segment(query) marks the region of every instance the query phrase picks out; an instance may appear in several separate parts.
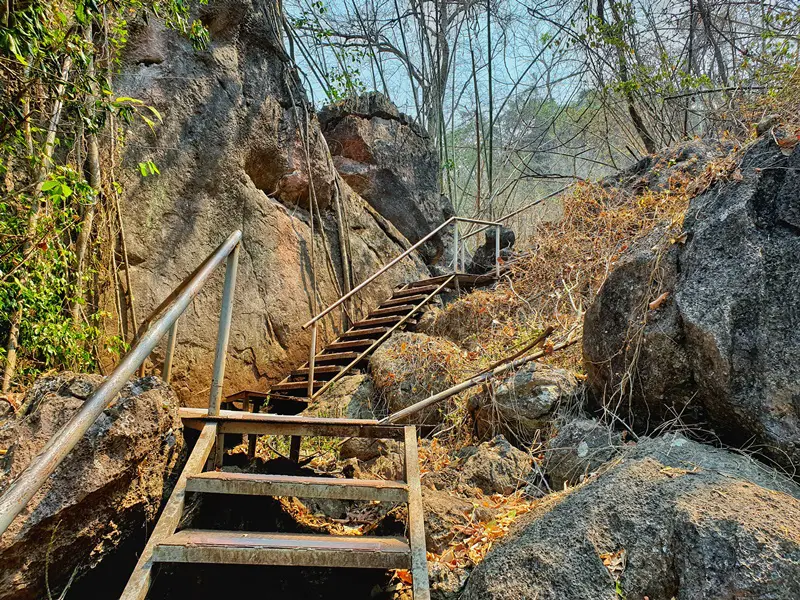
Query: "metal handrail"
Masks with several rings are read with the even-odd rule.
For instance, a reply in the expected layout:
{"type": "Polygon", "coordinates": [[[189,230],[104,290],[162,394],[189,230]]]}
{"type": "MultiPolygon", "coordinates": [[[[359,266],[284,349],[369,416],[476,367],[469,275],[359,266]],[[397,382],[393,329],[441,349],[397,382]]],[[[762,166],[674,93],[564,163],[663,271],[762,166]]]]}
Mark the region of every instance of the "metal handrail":
{"type": "MultiPolygon", "coordinates": [[[[498,222],[502,223],[515,216],[547,200],[559,195],[571,187],[572,186],[565,186],[556,191],[546,195],[503,216],[498,218],[498,222]]],[[[462,239],[467,239],[489,228],[489,226],[484,226],[462,236],[462,239]]]]}
{"type": "MultiPolygon", "coordinates": [[[[500,226],[501,223],[455,216],[448,219],[421,239],[346,294],[342,296],[337,300],[304,324],[301,328],[306,329],[318,321],[364,288],[404,258],[408,256],[436,234],[446,227],[454,223],[461,222],[466,222],[491,226],[500,226]]],[[[456,234],[456,247],[458,238],[456,234]]]]}
{"type": "Polygon", "coordinates": [[[232,301],[236,277],[236,266],[242,233],[237,229],[178,288],[183,290],[177,295],[161,317],[152,323],[115,369],[89,397],[74,416],[56,433],[0,498],[0,536],[4,533],[17,516],[117,395],[138,368],[147,358],[165,334],[171,333],[162,377],[171,372],[171,358],[173,354],[177,320],[197,295],[218,266],[226,259],[226,271],[212,387],[208,413],[218,415],[221,395],[230,326],[232,301]]]}

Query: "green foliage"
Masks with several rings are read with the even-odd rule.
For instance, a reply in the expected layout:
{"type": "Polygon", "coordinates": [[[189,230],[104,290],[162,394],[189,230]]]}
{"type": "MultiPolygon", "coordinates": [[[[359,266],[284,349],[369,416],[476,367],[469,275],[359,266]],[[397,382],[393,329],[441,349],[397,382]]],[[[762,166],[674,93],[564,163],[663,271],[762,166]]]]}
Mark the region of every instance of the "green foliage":
{"type": "MultiPolygon", "coordinates": [[[[120,353],[126,343],[105,320],[122,316],[107,313],[97,295],[116,286],[107,280],[110,267],[100,260],[101,245],[116,235],[107,223],[105,229],[80,233],[89,209],[102,211],[104,199],[121,192],[113,174],[103,172],[98,190],[88,183],[87,135],[102,139],[118,136],[116,131],[108,132],[112,116],[125,125],[140,119],[153,131],[162,119],[158,110],[135,98],[116,96],[111,82],[120,51],[128,41],[129,23],[139,15],[161,19],[165,25],[186,37],[198,51],[207,47],[210,35],[202,23],[191,16],[192,6],[208,0],[122,0],[108,5],[91,0],[44,1],[12,4],[0,18],[0,58],[4,67],[0,74],[0,310],[0,365],[4,365],[7,344],[13,326],[18,323],[18,367],[14,383],[23,384],[42,370],[61,368],[93,370],[104,353],[120,353]],[[51,126],[56,134],[51,146],[47,141],[51,126]]],[[[156,164],[149,160],[138,165],[142,177],[159,174],[156,164]]],[[[111,161],[100,158],[101,169],[111,161]]]]}

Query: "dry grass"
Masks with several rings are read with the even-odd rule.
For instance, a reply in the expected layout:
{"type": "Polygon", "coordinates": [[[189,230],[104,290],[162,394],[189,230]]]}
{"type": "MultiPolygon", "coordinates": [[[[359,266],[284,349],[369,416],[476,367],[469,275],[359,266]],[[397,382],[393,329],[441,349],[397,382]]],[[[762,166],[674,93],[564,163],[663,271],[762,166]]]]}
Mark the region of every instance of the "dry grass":
{"type": "MultiPolygon", "coordinates": [[[[481,290],[473,292],[450,304],[436,316],[429,329],[431,334],[447,336],[469,350],[478,363],[494,361],[522,346],[551,324],[557,329],[551,341],[556,344],[570,336],[580,335],[585,309],[594,299],[611,269],[629,247],[659,226],[665,226],[665,238],[678,235],[690,199],[702,192],[718,179],[738,177],[736,155],[709,161],[704,167],[695,160],[677,162],[676,153],[665,153],[645,176],[660,175],[660,189],[653,189],[634,178],[621,187],[598,183],[578,183],[556,200],[563,205],[563,218],[558,222],[541,223],[530,238],[519,243],[517,256],[509,265],[509,274],[491,291],[481,290]]],[[[553,354],[544,360],[581,373],[580,345],[576,344],[562,352],[553,354]]]]}

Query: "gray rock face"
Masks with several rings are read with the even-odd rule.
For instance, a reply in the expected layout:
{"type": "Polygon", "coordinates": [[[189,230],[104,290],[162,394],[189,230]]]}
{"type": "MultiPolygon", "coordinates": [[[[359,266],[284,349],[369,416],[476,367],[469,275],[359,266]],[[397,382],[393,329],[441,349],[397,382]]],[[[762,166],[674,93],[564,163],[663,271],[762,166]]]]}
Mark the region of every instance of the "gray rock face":
{"type": "Polygon", "coordinates": [[[691,442],[677,435],[643,441],[618,463],[590,483],[545,501],[521,520],[503,542],[493,548],[484,561],[473,571],[462,595],[462,600],[584,600],[618,600],[617,583],[622,597],[658,600],[727,600],[733,598],[755,598],[763,600],[788,600],[800,597],[800,487],[744,457],[691,442]]]}
{"type": "MultiPolygon", "coordinates": [[[[131,267],[132,288],[140,318],[148,313],[232,231],[241,228],[243,234],[226,378],[225,394],[245,388],[264,390],[307,358],[310,334],[299,327],[312,315],[311,248],[314,244],[318,293],[326,304],[339,296],[342,286],[340,234],[349,239],[352,279],[359,282],[409,244],[397,229],[349,188],[335,172],[317,120],[283,50],[274,0],[220,0],[199,8],[200,17],[210,30],[211,44],[207,51],[194,51],[188,41],[160,26],[154,19],[133,29],[117,84],[121,95],[134,97],[159,110],[164,122],[155,126],[156,136],[138,119],[126,134],[124,161],[128,174],[121,206],[131,267]],[[312,240],[308,208],[314,196],[322,219],[312,240]],[[161,174],[140,178],[136,164],[150,159],[157,164],[161,174]],[[340,224],[335,217],[337,201],[347,216],[340,224]],[[335,274],[328,268],[325,256],[329,251],[335,274]],[[303,145],[307,136],[309,159],[303,145]]],[[[173,383],[184,403],[201,404],[211,379],[222,279],[221,271],[197,298],[179,327],[173,383]]],[[[427,276],[427,270],[421,262],[406,261],[369,288],[363,299],[366,308],[390,296],[394,284],[427,276]]]]}
{"type": "Polygon", "coordinates": [[[685,243],[672,244],[656,263],[655,239],[646,239],[629,252],[611,274],[586,314],[583,343],[589,383],[598,402],[606,392],[606,403],[637,355],[631,394],[621,400],[612,398],[613,408],[642,432],[679,415],[684,422],[704,421],[710,424],[726,444],[747,445],[787,467],[800,463],[800,367],[800,304],[795,301],[800,284],[797,261],[800,251],[800,152],[785,156],[768,135],[747,150],[740,165],[742,179],[720,183],[692,200],[684,223],[685,243]],[[663,292],[670,294],[658,309],[637,310],[663,292]],[[646,317],[640,345],[628,343],[629,332],[640,330],[642,318],[646,317]],[[660,285],[650,288],[653,272],[660,285]]]}
{"type": "MultiPolygon", "coordinates": [[[[382,94],[374,92],[325,107],[319,114],[322,130],[331,152],[337,170],[347,183],[382,215],[391,222],[412,242],[416,242],[454,214],[450,200],[441,195],[439,184],[439,165],[438,154],[432,146],[428,134],[410,118],[404,115],[382,94]]],[[[444,232],[426,245],[427,262],[434,263],[441,257],[452,233],[444,232]]]]}
{"type": "Polygon", "coordinates": [[[513,440],[525,443],[531,442],[542,429],[549,427],[553,413],[559,404],[567,399],[574,393],[577,383],[574,377],[570,372],[540,363],[531,362],[523,366],[517,371],[496,383],[489,392],[473,396],[470,401],[470,410],[475,421],[478,435],[483,438],[502,434],[513,440]]]}
{"type": "MultiPolygon", "coordinates": [[[[155,377],[145,377],[128,383],[115,403],[105,411],[0,539],[0,598],[19,600],[46,598],[45,575],[46,570],[55,598],[74,572],[79,577],[132,535],[144,538],[181,467],[184,447],[181,422],[178,416],[178,401],[172,390],[155,377]]],[[[59,429],[80,407],[102,377],[63,373],[38,379],[26,398],[32,407],[25,418],[6,421],[0,427],[0,448],[6,451],[0,462],[0,493],[15,479],[59,429]]]]}
{"type": "Polygon", "coordinates": [[[548,440],[546,448],[545,470],[550,480],[551,487],[555,490],[562,490],[565,483],[573,485],[583,481],[584,477],[592,474],[601,466],[618,455],[622,449],[622,442],[620,434],[609,427],[594,420],[586,419],[576,419],[565,424],[559,428],[555,436],[548,440]]]}

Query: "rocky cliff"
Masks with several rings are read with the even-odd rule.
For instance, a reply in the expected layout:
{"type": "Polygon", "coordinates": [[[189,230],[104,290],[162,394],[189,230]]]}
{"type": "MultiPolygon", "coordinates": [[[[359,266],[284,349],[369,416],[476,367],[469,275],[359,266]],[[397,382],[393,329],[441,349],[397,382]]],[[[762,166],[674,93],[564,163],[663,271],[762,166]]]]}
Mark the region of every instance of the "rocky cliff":
{"type": "MultiPolygon", "coordinates": [[[[312,248],[320,308],[335,300],[346,287],[345,277],[357,283],[409,244],[395,226],[354,192],[336,173],[318,123],[283,46],[277,4],[270,0],[225,0],[202,7],[200,17],[211,34],[209,49],[197,52],[187,41],[152,20],[134,27],[118,85],[124,95],[139,99],[156,108],[164,119],[153,132],[143,123],[134,123],[124,138],[124,163],[134,173],[137,163],[153,160],[161,174],[146,177],[130,176],[124,183],[123,210],[134,294],[139,315],[146,315],[235,228],[244,231],[227,373],[226,394],[242,388],[263,388],[306,358],[310,334],[299,328],[313,313],[312,248]],[[312,238],[311,209],[322,218],[312,238]],[[343,265],[341,240],[348,251],[343,265]]],[[[174,384],[183,401],[203,405],[210,382],[220,298],[221,272],[180,321],[174,384]]],[[[428,273],[421,262],[407,261],[369,289],[364,301],[388,297],[390,286],[428,273]]]]}
{"type": "Polygon", "coordinates": [[[585,317],[583,349],[594,400],[619,415],[641,433],[669,423],[713,428],[714,434],[726,444],[750,449],[794,472],[800,458],[800,371],[796,359],[800,346],[800,315],[796,298],[800,280],[797,258],[800,254],[799,153],[785,150],[775,143],[773,135],[764,135],[738,158],[732,175],[691,200],[682,228],[668,233],[656,231],[633,246],[610,274],[585,317]],[[623,396],[614,393],[625,380],[629,382],[623,396]]]}

